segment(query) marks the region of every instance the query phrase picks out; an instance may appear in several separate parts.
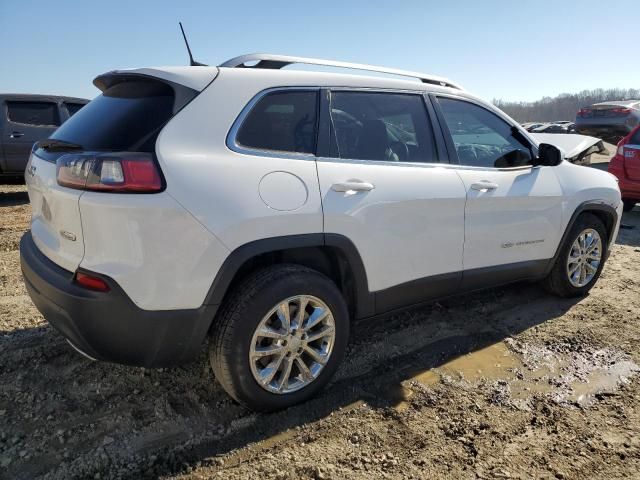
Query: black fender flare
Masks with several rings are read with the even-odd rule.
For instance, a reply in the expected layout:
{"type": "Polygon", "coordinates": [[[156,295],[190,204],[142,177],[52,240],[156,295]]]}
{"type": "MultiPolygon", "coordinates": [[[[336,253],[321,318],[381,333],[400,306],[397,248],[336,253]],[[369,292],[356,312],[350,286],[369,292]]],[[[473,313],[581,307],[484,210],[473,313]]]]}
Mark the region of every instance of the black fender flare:
{"type": "Polygon", "coordinates": [[[605,260],[609,254],[609,250],[608,246],[616,227],[618,220],[618,214],[615,208],[605,203],[596,201],[586,201],[578,205],[578,206],[574,211],[559,242],[555,253],[548,265],[545,275],[551,271],[561,253],[561,249],[566,241],[569,234],[579,215],[585,212],[594,211],[603,212],[610,217],[610,223],[605,225],[608,235],[605,253],[605,260]]]}
{"type": "Polygon", "coordinates": [[[339,234],[325,233],[312,233],[265,238],[253,241],[238,247],[229,254],[216,275],[204,301],[204,305],[221,305],[236,275],[242,266],[249,260],[262,254],[298,248],[317,247],[331,247],[337,249],[346,259],[354,279],[355,300],[355,318],[361,318],[372,316],[375,311],[374,295],[368,289],[368,283],[365,268],[356,246],[346,237],[339,234]]]}

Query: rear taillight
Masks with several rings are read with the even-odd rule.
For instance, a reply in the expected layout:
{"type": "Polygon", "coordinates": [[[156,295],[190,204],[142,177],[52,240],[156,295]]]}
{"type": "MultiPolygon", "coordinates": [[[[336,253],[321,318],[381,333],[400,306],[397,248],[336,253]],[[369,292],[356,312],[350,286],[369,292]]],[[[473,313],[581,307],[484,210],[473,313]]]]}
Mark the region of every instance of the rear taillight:
{"type": "Polygon", "coordinates": [[[632,112],[630,108],[619,107],[611,110],[612,113],[619,115],[626,115],[632,112]]]}
{"type": "Polygon", "coordinates": [[[110,289],[109,285],[101,278],[96,276],[91,275],[87,273],[81,272],[76,272],[75,279],[75,283],[85,288],[92,290],[103,292],[108,292],[110,289]]]}
{"type": "Polygon", "coordinates": [[[123,152],[121,153],[89,154],[69,154],[59,157],[57,161],[57,181],[59,185],[76,189],[107,192],[151,193],[162,191],[162,182],[159,169],[150,153],[123,152]]]}
{"type": "Polygon", "coordinates": [[[582,108],[578,111],[577,116],[580,117],[586,117],[591,116],[592,112],[591,109],[586,108],[582,108]]]}

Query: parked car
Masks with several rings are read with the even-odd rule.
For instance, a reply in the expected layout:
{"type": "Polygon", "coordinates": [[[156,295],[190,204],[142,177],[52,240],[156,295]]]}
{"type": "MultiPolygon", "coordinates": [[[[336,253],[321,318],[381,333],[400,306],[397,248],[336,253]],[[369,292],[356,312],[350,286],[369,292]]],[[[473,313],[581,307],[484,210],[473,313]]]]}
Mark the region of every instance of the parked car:
{"type": "Polygon", "coordinates": [[[640,126],[621,139],[617,146],[616,153],[609,163],[607,170],[618,178],[623,200],[625,212],[633,209],[636,203],[640,202],[640,126]]]}
{"type": "Polygon", "coordinates": [[[624,101],[615,101],[598,103],[581,109],[577,112],[576,121],[576,131],[581,134],[599,137],[609,142],[614,143],[618,142],[622,136],[623,137],[640,124],[640,100],[628,100],[624,101]]]}
{"type": "Polygon", "coordinates": [[[232,397],[256,411],[281,409],[311,397],[329,381],[345,355],[352,320],[368,318],[440,297],[522,280],[541,280],[549,291],[566,298],[586,294],[598,279],[618,231],[622,207],[617,181],[608,173],[563,162],[559,148],[536,141],[503,112],[443,77],[386,68],[302,58],[263,54],[238,57],[213,68],[207,66],[117,70],[98,76],[93,83],[104,92],[34,149],[26,172],[32,210],[31,230],[20,240],[21,265],[28,292],[41,313],[75,348],[90,358],[146,367],[181,364],[196,358],[209,333],[209,358],[217,379],[232,397]],[[371,71],[421,80],[282,69],[298,63],[371,71]]]}
{"type": "Polygon", "coordinates": [[[547,125],[543,123],[530,123],[525,126],[523,124],[523,129],[524,127],[526,131],[530,132],[536,129],[545,125],[547,125]]]}
{"type": "Polygon", "coordinates": [[[82,98],[27,94],[0,94],[0,176],[23,176],[33,144],[37,141],[47,138],[64,122],[90,101],[82,98]]]}
{"type": "Polygon", "coordinates": [[[553,123],[545,124],[536,128],[529,130],[533,133],[572,133],[575,129],[575,125],[570,122],[566,123],[553,123]]]}

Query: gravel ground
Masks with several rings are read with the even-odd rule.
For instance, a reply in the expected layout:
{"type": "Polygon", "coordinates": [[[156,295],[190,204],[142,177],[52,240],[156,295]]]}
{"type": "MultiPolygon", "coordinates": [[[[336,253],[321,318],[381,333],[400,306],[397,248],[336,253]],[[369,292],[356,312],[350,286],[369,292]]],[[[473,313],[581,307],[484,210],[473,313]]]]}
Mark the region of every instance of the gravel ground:
{"type": "Polygon", "coordinates": [[[622,230],[601,278],[587,298],[563,301],[545,294],[537,285],[521,284],[451,299],[357,325],[346,362],[331,385],[318,398],[282,412],[267,415],[250,413],[230,400],[214,380],[203,353],[198,361],[180,368],[149,370],[92,362],[79,355],[42,319],[27,295],[22,282],[17,248],[20,236],[28,228],[29,208],[24,185],[1,185],[0,194],[0,478],[177,478],[181,479],[232,478],[296,479],[301,478],[638,478],[640,470],[640,220],[640,206],[622,218],[632,228],[622,230]]]}

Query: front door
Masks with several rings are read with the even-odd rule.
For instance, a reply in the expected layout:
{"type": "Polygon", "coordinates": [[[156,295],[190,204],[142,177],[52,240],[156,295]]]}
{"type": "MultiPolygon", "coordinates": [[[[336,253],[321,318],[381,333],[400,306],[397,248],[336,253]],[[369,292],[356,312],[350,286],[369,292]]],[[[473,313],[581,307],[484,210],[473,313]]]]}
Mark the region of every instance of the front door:
{"type": "Polygon", "coordinates": [[[324,218],[324,233],[343,235],[354,243],[362,259],[367,276],[369,292],[375,292],[376,309],[378,313],[433,297],[456,288],[461,280],[464,225],[465,188],[455,170],[442,167],[423,96],[416,94],[343,90],[333,90],[330,97],[332,152],[328,158],[319,158],[317,163],[324,218]]]}
{"type": "Polygon", "coordinates": [[[458,171],[466,190],[464,265],[465,287],[481,287],[483,282],[499,283],[504,275],[504,281],[535,276],[545,269],[546,260],[553,257],[562,232],[562,189],[552,167],[535,167],[531,165],[532,150],[513,136],[512,126],[507,121],[483,106],[460,98],[442,96],[437,98],[437,105],[446,125],[445,132],[457,155],[459,164],[458,171]]]}

